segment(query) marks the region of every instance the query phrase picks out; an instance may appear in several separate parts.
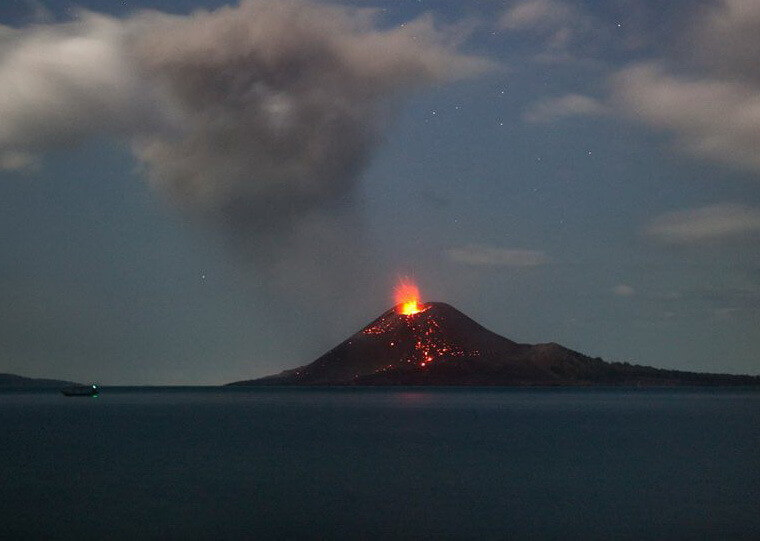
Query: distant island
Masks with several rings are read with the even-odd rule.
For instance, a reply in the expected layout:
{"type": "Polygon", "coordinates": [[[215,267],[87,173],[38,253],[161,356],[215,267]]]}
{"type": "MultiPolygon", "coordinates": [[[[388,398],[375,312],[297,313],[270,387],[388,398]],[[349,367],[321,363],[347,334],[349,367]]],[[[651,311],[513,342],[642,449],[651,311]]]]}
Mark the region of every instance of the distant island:
{"type": "Polygon", "coordinates": [[[74,382],[61,380],[30,378],[8,373],[0,373],[0,389],[11,389],[50,388],[59,388],[67,386],[78,385],[74,382]]]}
{"type": "Polygon", "coordinates": [[[72,381],[68,381],[56,379],[50,379],[28,378],[14,374],[0,374],[0,389],[55,389],[72,385],[79,385],[72,381]]]}
{"type": "Polygon", "coordinates": [[[760,376],[702,373],[660,369],[625,363],[607,362],[598,357],[593,358],[554,343],[534,344],[517,343],[488,330],[449,304],[432,301],[410,310],[400,304],[388,310],[368,325],[310,364],[258,379],[240,381],[228,384],[242,386],[275,386],[284,385],[307,386],[387,386],[400,385],[423,386],[605,386],[760,385],[760,376]]]}

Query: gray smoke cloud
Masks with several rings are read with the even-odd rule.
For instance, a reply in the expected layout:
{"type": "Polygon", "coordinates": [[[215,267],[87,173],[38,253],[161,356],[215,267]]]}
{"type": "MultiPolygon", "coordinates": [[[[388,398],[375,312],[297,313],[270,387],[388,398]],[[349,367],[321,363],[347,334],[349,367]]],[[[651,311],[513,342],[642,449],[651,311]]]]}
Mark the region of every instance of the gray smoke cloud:
{"type": "Polygon", "coordinates": [[[456,53],[452,39],[434,28],[433,20],[425,17],[395,29],[380,30],[375,27],[373,12],[297,1],[249,2],[236,7],[181,18],[145,13],[135,21],[140,30],[134,53],[149,82],[172,104],[176,132],[152,134],[135,142],[135,154],[146,164],[151,180],[185,206],[218,212],[233,222],[250,222],[258,229],[272,226],[349,192],[376,143],[392,99],[402,90],[478,73],[488,65],[482,60],[456,53]]]}
{"type": "Polygon", "coordinates": [[[428,15],[390,29],[380,26],[377,11],[294,0],[247,0],[238,5],[180,16],[145,10],[123,20],[84,11],[74,21],[15,29],[0,26],[0,167],[8,170],[34,166],[35,158],[50,147],[75,145],[88,138],[105,134],[127,139],[150,184],[181,208],[227,226],[267,250],[296,250],[316,244],[319,250],[341,243],[340,229],[355,222],[350,210],[353,190],[401,94],[430,85],[475,75],[493,67],[488,60],[458,52],[463,36],[457,28],[440,29],[428,15]]]}

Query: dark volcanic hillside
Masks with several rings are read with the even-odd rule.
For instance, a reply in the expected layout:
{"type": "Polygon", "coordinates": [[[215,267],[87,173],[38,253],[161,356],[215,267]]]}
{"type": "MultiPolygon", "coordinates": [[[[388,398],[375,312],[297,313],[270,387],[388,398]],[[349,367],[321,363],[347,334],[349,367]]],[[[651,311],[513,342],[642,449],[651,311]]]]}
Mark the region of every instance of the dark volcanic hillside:
{"type": "Polygon", "coordinates": [[[374,321],[311,364],[260,379],[237,382],[232,385],[536,385],[562,385],[621,384],[634,385],[725,384],[760,385],[760,378],[747,376],[715,375],[670,371],[618,363],[608,363],[598,358],[591,358],[553,343],[532,345],[517,343],[491,332],[448,304],[434,302],[425,304],[420,312],[408,315],[402,314],[398,306],[387,311],[374,321]]]}

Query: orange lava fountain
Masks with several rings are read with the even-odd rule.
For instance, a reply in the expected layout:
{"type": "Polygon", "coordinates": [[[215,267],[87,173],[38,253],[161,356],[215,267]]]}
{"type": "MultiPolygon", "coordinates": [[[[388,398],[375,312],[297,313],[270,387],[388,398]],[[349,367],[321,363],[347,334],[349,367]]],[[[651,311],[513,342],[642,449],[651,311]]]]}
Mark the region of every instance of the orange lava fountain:
{"type": "Polygon", "coordinates": [[[416,285],[409,279],[407,278],[401,280],[395,289],[395,300],[397,305],[399,305],[398,310],[400,314],[407,315],[412,315],[420,312],[424,310],[424,306],[419,303],[419,291],[416,285]]]}

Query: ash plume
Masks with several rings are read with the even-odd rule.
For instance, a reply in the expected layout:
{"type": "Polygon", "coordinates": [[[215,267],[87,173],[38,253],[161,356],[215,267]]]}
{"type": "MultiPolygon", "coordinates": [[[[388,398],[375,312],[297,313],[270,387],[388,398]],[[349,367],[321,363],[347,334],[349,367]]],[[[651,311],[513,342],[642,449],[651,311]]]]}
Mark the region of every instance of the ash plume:
{"type": "MultiPolygon", "coordinates": [[[[7,170],[30,167],[46,148],[75,145],[93,136],[109,135],[127,139],[148,181],[173,204],[211,222],[218,223],[270,251],[287,251],[286,246],[303,244],[303,239],[282,241],[282,236],[297,237],[313,221],[341,230],[341,216],[351,214],[353,188],[379,140],[394,104],[403,93],[429,85],[475,75],[492,67],[487,60],[458,52],[463,36],[456,28],[440,29],[428,15],[393,28],[381,27],[377,11],[294,0],[248,0],[236,5],[181,16],[143,10],[124,20],[84,11],[74,21],[19,28],[0,27],[0,167],[7,170]]],[[[319,235],[324,239],[342,236],[329,231],[319,235]]]]}

